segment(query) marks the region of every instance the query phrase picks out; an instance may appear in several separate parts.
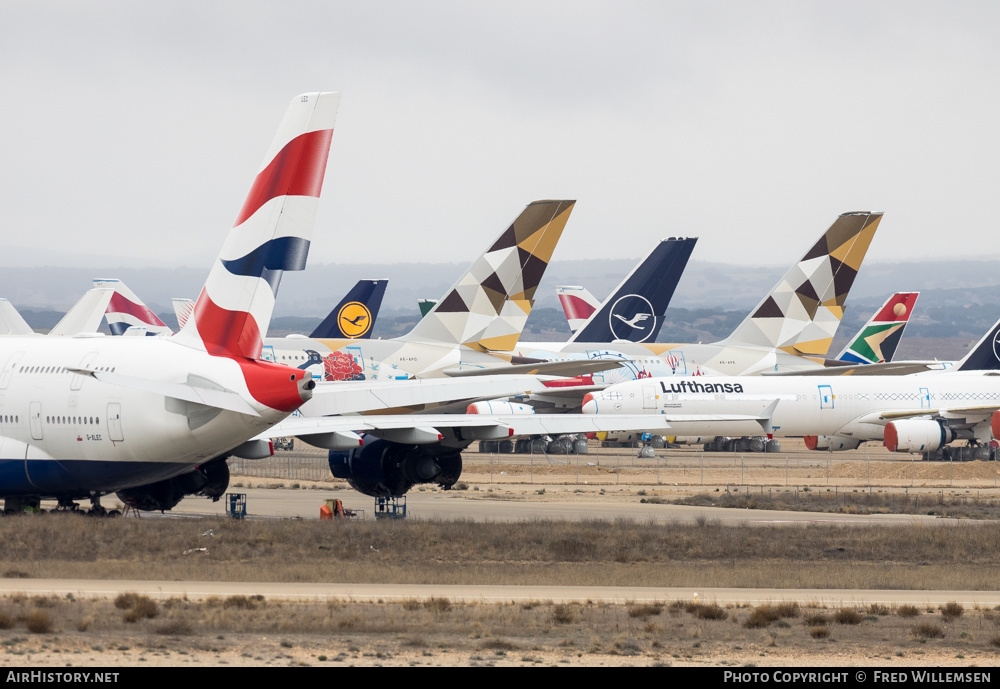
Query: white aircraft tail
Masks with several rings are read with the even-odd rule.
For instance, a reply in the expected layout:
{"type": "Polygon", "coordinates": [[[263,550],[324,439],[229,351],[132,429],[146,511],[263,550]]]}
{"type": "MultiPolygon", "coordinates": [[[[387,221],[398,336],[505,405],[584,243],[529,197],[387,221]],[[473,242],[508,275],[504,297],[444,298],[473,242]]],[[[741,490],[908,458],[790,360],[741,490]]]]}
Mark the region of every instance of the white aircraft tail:
{"type": "Polygon", "coordinates": [[[34,334],[33,330],[27,323],[11,303],[5,298],[0,298],[0,335],[27,335],[34,334]]]}
{"type": "Polygon", "coordinates": [[[734,346],[746,345],[778,349],[789,353],[822,356],[826,355],[844,312],[844,303],[882,217],[882,213],[854,212],[842,214],[798,263],[790,269],[765,298],[722,344],[734,346]]]}
{"type": "Polygon", "coordinates": [[[174,339],[184,344],[204,349],[214,355],[258,360],[273,310],[275,297],[283,271],[304,269],[323,183],[340,93],[310,93],[298,96],[292,100],[243,206],[188,320],[174,339]]]}
{"type": "Polygon", "coordinates": [[[87,291],[49,332],[49,336],[71,336],[87,332],[97,332],[100,327],[102,319],[114,293],[114,289],[103,287],[96,287],[87,291]]]}

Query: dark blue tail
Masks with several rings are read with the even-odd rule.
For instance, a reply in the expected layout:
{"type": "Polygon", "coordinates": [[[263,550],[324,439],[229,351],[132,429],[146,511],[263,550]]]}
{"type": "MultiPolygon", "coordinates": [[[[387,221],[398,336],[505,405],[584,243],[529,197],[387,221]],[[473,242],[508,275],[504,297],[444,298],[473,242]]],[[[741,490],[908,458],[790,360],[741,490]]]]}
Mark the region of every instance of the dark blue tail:
{"type": "Polygon", "coordinates": [[[654,342],[662,324],[664,312],[667,308],[696,242],[698,238],[670,238],[661,241],[643,262],[639,264],[570,340],[572,342],[600,342],[604,343],[616,341],[654,342]]]}
{"type": "Polygon", "coordinates": [[[966,356],[958,364],[955,369],[960,371],[971,370],[979,371],[986,370],[1000,370],[1000,332],[1000,321],[998,321],[966,356]]]}
{"type": "Polygon", "coordinates": [[[373,330],[387,284],[387,280],[360,280],[344,298],[312,333],[311,338],[331,338],[364,339],[369,338],[373,330]]]}

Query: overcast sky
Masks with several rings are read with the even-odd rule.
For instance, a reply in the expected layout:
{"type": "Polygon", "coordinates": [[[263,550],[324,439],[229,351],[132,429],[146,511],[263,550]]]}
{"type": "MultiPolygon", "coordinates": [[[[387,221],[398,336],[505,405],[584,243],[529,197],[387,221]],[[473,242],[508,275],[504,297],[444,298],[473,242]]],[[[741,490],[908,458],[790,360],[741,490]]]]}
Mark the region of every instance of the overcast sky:
{"type": "Polygon", "coordinates": [[[529,201],[546,197],[579,200],[554,258],[641,257],[663,236],[700,236],[695,260],[785,265],[797,260],[841,211],[881,210],[887,213],[869,254],[870,262],[992,255],[1000,211],[997,127],[1000,95],[1000,4],[993,2],[680,2],[520,1],[114,2],[0,1],[0,201],[4,210],[0,263],[72,252],[94,265],[210,264],[237,213],[288,101],[300,91],[335,90],[343,92],[311,261],[472,261],[529,201]]]}

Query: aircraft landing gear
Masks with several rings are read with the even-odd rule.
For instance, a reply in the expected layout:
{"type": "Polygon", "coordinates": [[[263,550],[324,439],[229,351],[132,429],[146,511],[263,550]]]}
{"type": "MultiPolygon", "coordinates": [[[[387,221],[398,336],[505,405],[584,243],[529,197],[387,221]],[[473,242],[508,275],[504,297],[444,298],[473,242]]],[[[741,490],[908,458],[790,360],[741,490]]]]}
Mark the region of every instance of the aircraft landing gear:
{"type": "Polygon", "coordinates": [[[90,498],[91,502],[91,507],[87,512],[88,516],[103,517],[116,517],[122,515],[118,509],[108,511],[100,504],[101,494],[92,494],[90,498]]]}

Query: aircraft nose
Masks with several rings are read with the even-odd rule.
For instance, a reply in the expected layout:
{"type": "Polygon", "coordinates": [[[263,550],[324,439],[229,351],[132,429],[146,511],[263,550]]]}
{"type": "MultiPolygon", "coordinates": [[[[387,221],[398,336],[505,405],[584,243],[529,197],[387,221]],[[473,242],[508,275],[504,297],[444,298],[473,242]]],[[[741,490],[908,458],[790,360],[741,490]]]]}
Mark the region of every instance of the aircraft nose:
{"type": "Polygon", "coordinates": [[[583,397],[582,410],[584,414],[593,414],[597,413],[597,403],[592,393],[588,393],[583,397]]]}

